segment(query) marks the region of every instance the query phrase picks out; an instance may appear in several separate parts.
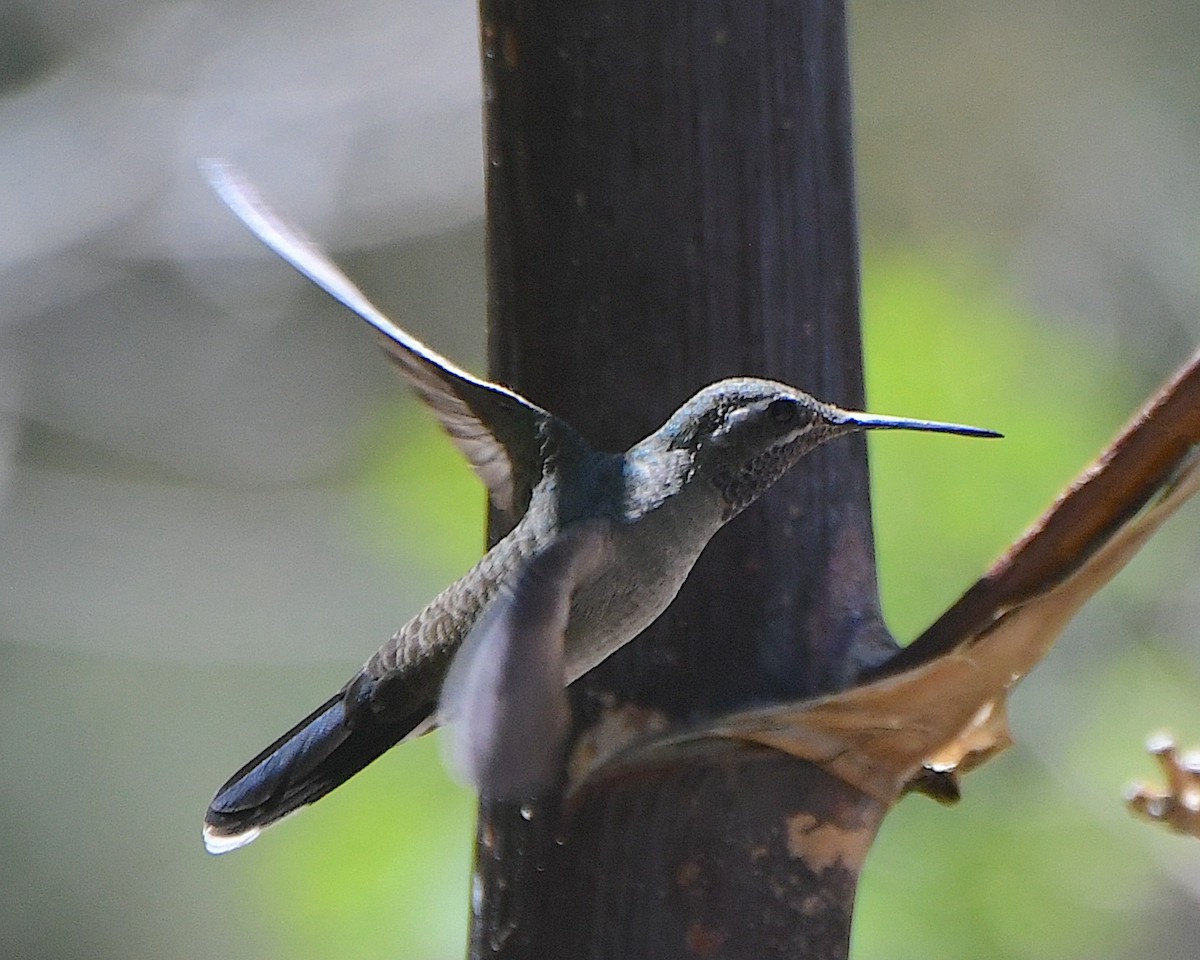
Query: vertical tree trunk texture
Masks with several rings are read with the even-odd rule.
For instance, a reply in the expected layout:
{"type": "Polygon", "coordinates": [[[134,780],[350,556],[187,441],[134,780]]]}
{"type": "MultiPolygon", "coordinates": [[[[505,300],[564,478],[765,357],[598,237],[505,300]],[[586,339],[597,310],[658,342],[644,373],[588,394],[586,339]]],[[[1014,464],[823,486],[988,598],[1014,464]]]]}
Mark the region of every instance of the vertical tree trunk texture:
{"type": "MultiPolygon", "coordinates": [[[[725,376],[756,375],[780,379],[847,407],[863,406],[847,45],[842,0],[481,0],[486,119],[492,375],[569,420],[601,448],[621,450],[650,432],[699,387],[725,376]]],[[[522,958],[845,957],[858,867],[883,813],[875,803],[816,769],[762,749],[715,743],[692,748],[636,775],[599,779],[566,800],[552,795],[524,808],[485,802],[480,812],[471,955],[522,958]]],[[[855,436],[821,448],[714,539],[671,608],[655,625],[571,688],[579,733],[632,704],[678,723],[757,702],[803,696],[840,687],[893,648],[878,611],[864,441],[855,436]]]]}

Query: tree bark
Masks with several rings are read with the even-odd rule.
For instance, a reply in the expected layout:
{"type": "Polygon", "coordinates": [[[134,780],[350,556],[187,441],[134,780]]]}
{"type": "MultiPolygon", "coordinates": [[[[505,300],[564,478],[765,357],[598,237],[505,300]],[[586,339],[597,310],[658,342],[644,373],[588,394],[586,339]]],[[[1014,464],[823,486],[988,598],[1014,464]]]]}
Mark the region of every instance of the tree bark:
{"type": "MultiPolygon", "coordinates": [[[[781,379],[843,406],[864,406],[846,30],[842,2],[818,0],[481,0],[487,152],[491,374],[576,425],[596,446],[619,451],[650,432],[699,387],[725,376],[754,375],[781,379]]],[[[858,867],[884,812],[877,804],[813,767],[762,749],[715,743],[688,748],[630,774],[597,778],[565,801],[560,791],[523,808],[487,802],[481,806],[470,955],[514,958],[845,957],[858,867]]],[[[673,605],[650,629],[572,687],[578,737],[633,706],[672,722],[691,721],[755,703],[836,690],[895,649],[879,615],[864,440],[853,436],[819,449],[713,540],[673,605]]]]}

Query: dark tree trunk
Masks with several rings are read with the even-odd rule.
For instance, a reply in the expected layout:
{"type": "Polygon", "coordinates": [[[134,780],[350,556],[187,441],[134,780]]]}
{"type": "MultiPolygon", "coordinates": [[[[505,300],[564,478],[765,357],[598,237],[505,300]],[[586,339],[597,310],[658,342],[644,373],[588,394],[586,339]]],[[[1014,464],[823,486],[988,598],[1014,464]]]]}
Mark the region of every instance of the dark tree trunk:
{"type": "MultiPolygon", "coordinates": [[[[652,431],[699,386],[740,373],[777,378],[847,407],[863,406],[845,10],[839,0],[481,0],[486,119],[492,374],[573,423],[598,446],[620,450],[652,431]]],[[[883,813],[875,803],[806,764],[763,750],[726,744],[694,747],[636,775],[596,780],[567,803],[553,795],[524,810],[488,803],[481,808],[471,955],[518,958],[845,957],[858,866],[883,813]]],[[[840,687],[893,648],[878,613],[864,441],[846,438],[819,450],[713,541],[672,607],[654,626],[571,688],[581,731],[630,703],[678,721],[710,716],[755,702],[801,696],[840,687]]]]}

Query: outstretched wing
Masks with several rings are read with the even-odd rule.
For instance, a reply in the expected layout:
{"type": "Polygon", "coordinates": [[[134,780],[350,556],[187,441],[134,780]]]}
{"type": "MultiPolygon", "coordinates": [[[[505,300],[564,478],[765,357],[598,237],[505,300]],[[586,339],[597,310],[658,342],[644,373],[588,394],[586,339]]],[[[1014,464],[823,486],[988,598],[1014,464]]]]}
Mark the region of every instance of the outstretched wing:
{"type": "Polygon", "coordinates": [[[324,291],[368,322],[379,334],[390,359],[438,419],[488,489],[492,502],[514,521],[524,513],[541,472],[540,435],[552,415],[507,388],[470,375],[392,323],[317,246],[273,212],[239,170],[224,161],[208,160],[201,162],[202,171],[225,203],[261,241],[324,291]]]}

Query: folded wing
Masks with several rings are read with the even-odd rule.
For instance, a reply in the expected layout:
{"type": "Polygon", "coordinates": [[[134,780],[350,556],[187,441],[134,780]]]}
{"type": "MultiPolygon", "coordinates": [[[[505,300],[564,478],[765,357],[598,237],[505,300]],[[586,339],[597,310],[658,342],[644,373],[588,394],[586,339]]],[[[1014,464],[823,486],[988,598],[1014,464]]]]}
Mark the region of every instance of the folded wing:
{"type": "Polygon", "coordinates": [[[590,577],[602,561],[606,540],[601,523],[591,523],[564,534],[528,562],[514,583],[505,584],[456,654],[442,688],[438,716],[448,726],[445,742],[449,766],[465,781],[489,798],[517,799],[534,795],[542,788],[552,784],[558,772],[570,718],[566,694],[564,644],[575,588],[590,577]]]}

